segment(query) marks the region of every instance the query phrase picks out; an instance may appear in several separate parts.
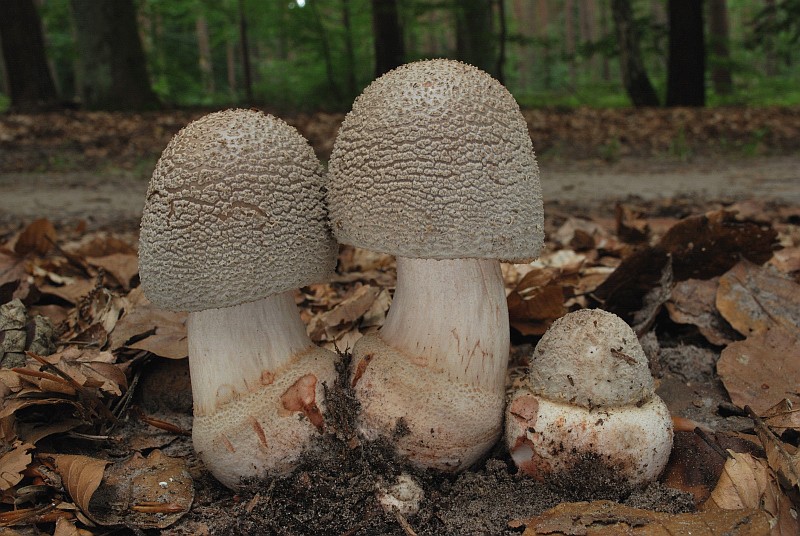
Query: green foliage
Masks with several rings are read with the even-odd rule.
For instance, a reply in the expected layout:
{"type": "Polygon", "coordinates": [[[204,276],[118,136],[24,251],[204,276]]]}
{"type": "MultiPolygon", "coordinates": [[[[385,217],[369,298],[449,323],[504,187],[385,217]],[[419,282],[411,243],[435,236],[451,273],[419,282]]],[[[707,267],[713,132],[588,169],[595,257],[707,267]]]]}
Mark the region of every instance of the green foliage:
{"type": "MultiPolygon", "coordinates": [[[[353,99],[373,78],[374,58],[370,0],[137,0],[139,25],[153,88],[167,105],[216,107],[254,104],[274,110],[349,109],[353,99]],[[240,4],[246,21],[252,71],[253,104],[246,102],[240,33],[240,4]],[[204,20],[208,31],[211,70],[201,68],[198,23],[204,20]]],[[[545,16],[535,11],[528,1],[504,0],[507,21],[505,83],[523,107],[622,107],[630,105],[620,81],[617,44],[608,0],[596,0],[592,39],[582,36],[579,14],[586,4],[574,1],[572,14],[565,13],[566,2],[548,1],[545,16]],[[565,28],[572,21],[575,46],[568,45],[565,28]]],[[[731,69],[734,85],[731,95],[715,95],[709,86],[708,105],[800,105],[800,71],[797,67],[797,44],[800,39],[800,0],[778,0],[765,6],[762,0],[728,1],[731,26],[729,59],[709,56],[708,67],[723,66],[731,69]]],[[[406,61],[435,57],[456,57],[456,16],[459,0],[398,0],[406,46],[406,61]]],[[[71,100],[77,93],[76,59],[69,0],[43,0],[38,3],[46,36],[47,52],[62,99],[71,100]]],[[[636,26],[641,36],[642,51],[650,78],[662,96],[666,75],[667,31],[663,4],[646,0],[632,0],[636,26]]],[[[9,104],[0,95],[0,111],[9,104]]],[[[495,19],[495,34],[500,30],[495,19]]]]}

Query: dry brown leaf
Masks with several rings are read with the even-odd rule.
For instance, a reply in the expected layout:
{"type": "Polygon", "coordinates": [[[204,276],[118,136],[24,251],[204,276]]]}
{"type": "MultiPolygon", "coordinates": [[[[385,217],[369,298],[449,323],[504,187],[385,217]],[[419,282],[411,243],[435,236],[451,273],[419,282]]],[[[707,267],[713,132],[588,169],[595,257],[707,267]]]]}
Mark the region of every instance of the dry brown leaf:
{"type": "Polygon", "coordinates": [[[790,429],[800,433],[800,409],[795,409],[793,403],[788,399],[783,399],[774,406],[768,409],[760,415],[766,425],[777,434],[780,435],[790,429]]]}
{"type": "Polygon", "coordinates": [[[795,246],[793,247],[789,247],[775,252],[773,258],[769,260],[769,264],[773,265],[780,271],[787,274],[800,271],[800,247],[795,246]]]}
{"type": "Polygon", "coordinates": [[[75,526],[74,522],[64,517],[59,517],[56,522],[54,536],[91,536],[92,534],[90,531],[79,529],[75,526]]]}
{"type": "Polygon", "coordinates": [[[778,480],[781,486],[794,497],[797,502],[796,506],[800,507],[800,453],[793,447],[783,444],[759,417],[752,415],[758,437],[765,449],[769,466],[778,476],[778,480]],[[788,447],[794,449],[791,454],[786,451],[788,447]]]}
{"type": "Polygon", "coordinates": [[[168,457],[159,450],[155,450],[146,458],[138,453],[123,461],[116,463],[109,467],[96,502],[93,518],[97,522],[104,525],[124,524],[141,528],[164,528],[174,523],[188,511],[194,498],[194,489],[192,479],[188,472],[185,459],[168,457]]]}
{"type": "Polygon", "coordinates": [[[701,334],[713,345],[724,346],[736,340],[736,334],[721,316],[716,308],[716,298],[719,285],[719,277],[706,280],[690,279],[677,283],[672,290],[670,300],[665,304],[670,317],[675,322],[681,324],[690,324],[696,326],[701,334]]]}
{"type": "Polygon", "coordinates": [[[731,457],[726,463],[720,480],[710,496],[707,507],[715,506],[724,510],[736,510],[758,508],[770,514],[772,528],[769,534],[784,536],[794,536],[800,533],[800,524],[789,500],[782,492],[775,475],[764,460],[756,458],[749,454],[728,451],[731,457]]]}
{"type": "Polygon", "coordinates": [[[40,293],[58,297],[70,303],[75,304],[79,303],[82,298],[95,288],[95,283],[88,279],[76,279],[62,286],[50,285],[43,285],[39,287],[40,293]]]}
{"type": "Polygon", "coordinates": [[[104,460],[78,455],[56,454],[49,454],[45,457],[52,459],[55,465],[55,469],[61,478],[65,488],[75,503],[88,517],[93,518],[89,508],[91,498],[103,480],[105,468],[110,462],[104,460]]]}
{"type": "Polygon", "coordinates": [[[524,335],[542,335],[554,321],[567,313],[565,305],[565,287],[567,283],[559,270],[546,268],[531,271],[519,282],[517,286],[507,297],[510,323],[512,327],[524,335]]]}
{"type": "Polygon", "coordinates": [[[100,257],[86,257],[87,264],[103,269],[108,273],[113,276],[123,289],[129,290],[131,281],[138,273],[138,258],[136,254],[126,253],[115,253],[100,257]]]}
{"type": "Polygon", "coordinates": [[[800,394],[798,387],[798,378],[800,378],[800,338],[795,334],[779,328],[774,328],[731,344],[724,349],[717,363],[717,371],[733,403],[740,407],[749,406],[760,415],[785,397],[795,403],[800,403],[800,394]]]}
{"type": "Polygon", "coordinates": [[[356,328],[356,323],[364,314],[368,312],[380,293],[380,289],[369,285],[363,285],[356,288],[352,295],[344,300],[332,309],[314,317],[309,324],[307,330],[312,340],[317,341],[327,341],[338,340],[342,334],[356,328]]]}
{"type": "Polygon", "coordinates": [[[14,486],[20,482],[23,477],[22,473],[32,461],[32,457],[30,451],[35,448],[33,444],[15,441],[10,450],[0,456],[0,491],[4,491],[14,486]]]}
{"type": "Polygon", "coordinates": [[[595,501],[593,502],[563,503],[525,522],[526,528],[523,536],[537,536],[542,535],[565,536],[583,535],[592,536],[669,536],[682,535],[711,536],[763,536],[769,532],[769,521],[765,514],[756,509],[732,511],[714,510],[677,515],[634,508],[609,501],[595,501]]]}
{"type": "Polygon", "coordinates": [[[127,298],[129,305],[125,315],[119,320],[110,336],[111,340],[110,349],[114,350],[125,347],[148,351],[158,356],[175,359],[185,358],[188,354],[188,349],[186,325],[187,313],[165,311],[156,307],[144,297],[141,287],[137,287],[128,294],[127,298]]]}
{"type": "Polygon", "coordinates": [[[800,285],[770,267],[761,267],[743,260],[721,277],[716,300],[717,308],[725,319],[738,331],[746,336],[762,332],[775,326],[780,326],[790,331],[800,334],[800,285]]]}
{"type": "Polygon", "coordinates": [[[48,220],[43,218],[34,221],[25,228],[19,236],[14,246],[14,251],[19,255],[25,255],[29,253],[35,253],[39,255],[44,255],[52,248],[56,241],[56,232],[52,223],[48,220]]]}

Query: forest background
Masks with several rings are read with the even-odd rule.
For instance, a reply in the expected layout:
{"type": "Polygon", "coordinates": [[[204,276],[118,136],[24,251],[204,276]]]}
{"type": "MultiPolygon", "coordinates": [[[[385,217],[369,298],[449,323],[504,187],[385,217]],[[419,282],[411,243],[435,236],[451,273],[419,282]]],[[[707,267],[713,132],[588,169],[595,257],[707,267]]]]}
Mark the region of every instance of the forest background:
{"type": "Polygon", "coordinates": [[[4,63],[0,79],[0,111],[38,111],[72,107],[121,110],[258,105],[274,111],[322,110],[347,111],[354,97],[375,77],[404,62],[433,57],[456,58],[478,66],[504,82],[523,107],[607,107],[673,105],[794,105],[800,103],[800,71],[797,67],[800,32],[800,0],[220,0],[3,0],[0,4],[0,26],[4,63]]]}

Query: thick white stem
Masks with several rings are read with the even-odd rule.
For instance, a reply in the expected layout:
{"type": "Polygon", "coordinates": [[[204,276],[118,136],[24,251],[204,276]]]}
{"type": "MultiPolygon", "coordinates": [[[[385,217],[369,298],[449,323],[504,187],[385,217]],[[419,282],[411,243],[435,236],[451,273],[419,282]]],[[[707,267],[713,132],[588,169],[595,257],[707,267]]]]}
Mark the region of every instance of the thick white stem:
{"type": "Polygon", "coordinates": [[[194,401],[194,415],[208,415],[213,413],[222,405],[238,397],[254,392],[273,381],[275,375],[287,361],[313,345],[300,318],[291,292],[285,292],[253,302],[231,307],[190,313],[187,322],[190,371],[194,401]]]}
{"type": "Polygon", "coordinates": [[[507,305],[499,261],[486,259],[461,259],[439,260],[397,257],[397,285],[392,304],[380,336],[386,343],[407,355],[416,364],[444,374],[452,381],[494,391],[502,391],[505,380],[510,341],[507,305]]]}

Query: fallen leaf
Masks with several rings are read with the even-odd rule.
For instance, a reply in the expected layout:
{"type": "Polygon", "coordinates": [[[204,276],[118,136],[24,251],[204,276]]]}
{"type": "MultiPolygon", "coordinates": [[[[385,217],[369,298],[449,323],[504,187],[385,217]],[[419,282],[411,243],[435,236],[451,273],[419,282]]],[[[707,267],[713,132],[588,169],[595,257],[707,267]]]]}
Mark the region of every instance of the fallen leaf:
{"type": "Polygon", "coordinates": [[[622,534],[633,536],[663,536],[695,534],[705,536],[763,536],[769,532],[769,523],[767,515],[757,509],[731,511],[725,510],[710,510],[696,513],[672,514],[635,508],[609,501],[595,501],[593,502],[563,503],[525,522],[526,528],[524,536],[550,535],[557,536],[587,535],[594,536],[617,536],[622,534]]]}
{"type": "Polygon", "coordinates": [[[101,257],[87,257],[86,262],[92,266],[104,269],[108,273],[118,282],[123,289],[129,290],[131,281],[138,273],[138,258],[136,254],[124,253],[115,253],[101,257]]]}
{"type": "Polygon", "coordinates": [[[22,232],[19,236],[14,246],[14,251],[19,255],[25,255],[32,252],[40,255],[44,255],[52,248],[56,241],[56,232],[52,223],[46,219],[38,219],[29,224],[22,232]]]}
{"type": "Polygon", "coordinates": [[[174,523],[188,511],[194,498],[194,487],[184,459],[168,457],[158,450],[154,450],[146,458],[137,453],[122,462],[118,462],[109,467],[97,497],[93,502],[93,520],[104,525],[114,525],[123,524],[140,528],[164,528],[174,523]]]}
{"type": "Polygon", "coordinates": [[[761,267],[743,260],[721,277],[716,300],[716,305],[722,316],[738,331],[746,336],[762,332],[773,327],[780,327],[800,334],[800,285],[770,267],[761,267]]]}
{"type": "Polygon", "coordinates": [[[33,444],[27,443],[20,441],[15,441],[8,451],[0,455],[0,491],[5,491],[19,483],[24,478],[22,474],[31,462],[32,458],[30,451],[35,448],[33,444]]]}
{"type": "Polygon", "coordinates": [[[800,433],[800,409],[795,409],[793,403],[788,399],[783,399],[774,406],[761,413],[761,417],[767,426],[777,434],[780,435],[790,429],[800,433]]]}
{"type": "Polygon", "coordinates": [[[724,346],[736,340],[737,335],[730,326],[719,313],[716,307],[716,298],[719,285],[719,278],[712,278],[707,280],[689,279],[678,283],[674,286],[669,300],[665,305],[671,319],[675,322],[681,324],[690,324],[696,326],[701,334],[711,343],[718,346],[724,346]]]}
{"type": "Polygon", "coordinates": [[[751,415],[754,421],[756,433],[766,452],[769,465],[778,477],[779,485],[794,497],[796,502],[795,506],[800,507],[800,453],[793,447],[785,446],[778,438],[758,416],[751,415]],[[787,451],[787,447],[794,449],[791,454],[787,451]]]}
{"type": "Polygon", "coordinates": [[[75,503],[88,518],[93,518],[89,508],[92,497],[103,479],[105,468],[110,462],[104,460],[78,455],[56,454],[47,454],[46,457],[52,460],[55,465],[55,469],[61,478],[65,488],[75,503]]]}
{"type": "Polygon", "coordinates": [[[187,313],[167,311],[158,308],[146,299],[141,288],[137,287],[128,294],[127,298],[129,306],[122,318],[117,322],[110,336],[111,340],[110,348],[112,351],[124,347],[133,348],[147,351],[159,356],[174,359],[185,358],[188,354],[188,342],[186,326],[187,313]]]}
{"type": "Polygon", "coordinates": [[[565,306],[565,293],[564,288],[567,284],[562,279],[560,270],[545,268],[531,271],[519,282],[517,286],[507,297],[509,316],[511,326],[523,335],[542,335],[554,321],[569,312],[565,306]]]}
{"type": "Polygon", "coordinates": [[[770,515],[772,528],[769,534],[784,536],[796,536],[800,531],[797,515],[792,513],[792,506],[786,495],[782,493],[776,477],[765,461],[748,454],[729,451],[731,457],[726,463],[718,484],[712,492],[707,504],[715,506],[724,510],[761,509],[770,515]]]}
{"type": "Polygon", "coordinates": [[[368,312],[380,293],[380,289],[370,285],[363,285],[355,289],[352,295],[344,300],[332,309],[314,317],[308,326],[307,330],[311,339],[315,341],[329,341],[338,340],[342,334],[356,328],[355,324],[364,314],[368,312]]]}
{"type": "Polygon", "coordinates": [[[777,327],[749,337],[745,340],[732,343],[723,350],[717,364],[717,371],[733,403],[739,407],[750,406],[757,413],[761,414],[786,397],[794,403],[800,403],[800,393],[798,387],[798,378],[800,378],[800,339],[797,334],[777,327]]]}

